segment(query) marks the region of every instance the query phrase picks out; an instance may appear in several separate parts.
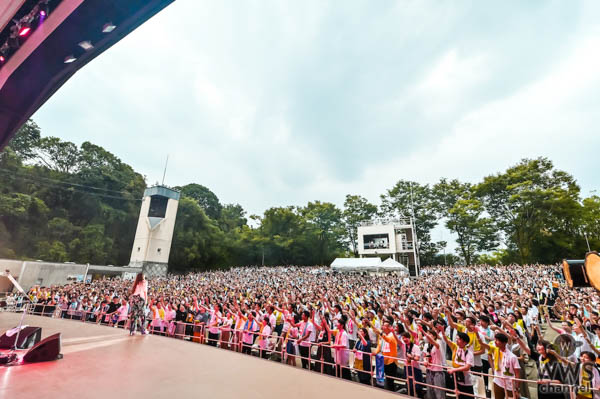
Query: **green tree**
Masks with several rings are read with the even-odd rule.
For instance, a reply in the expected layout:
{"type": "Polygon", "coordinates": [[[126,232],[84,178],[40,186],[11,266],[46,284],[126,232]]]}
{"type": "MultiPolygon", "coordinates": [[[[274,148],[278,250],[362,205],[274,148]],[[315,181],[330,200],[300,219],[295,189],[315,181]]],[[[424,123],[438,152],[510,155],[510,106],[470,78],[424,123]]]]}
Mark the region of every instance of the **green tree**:
{"type": "Polygon", "coordinates": [[[523,263],[536,262],[554,262],[563,257],[573,255],[572,237],[577,234],[577,217],[580,207],[578,200],[580,190],[573,177],[564,171],[556,170],[549,159],[541,157],[533,160],[525,159],[501,173],[485,177],[476,189],[478,197],[482,199],[486,209],[502,232],[508,249],[515,251],[515,260],[523,263]]]}
{"type": "Polygon", "coordinates": [[[78,236],[70,242],[69,247],[71,258],[83,263],[88,263],[101,265],[107,263],[113,242],[113,238],[105,235],[105,228],[103,224],[91,224],[83,228],[78,236]]]}
{"type": "Polygon", "coordinates": [[[263,238],[265,259],[265,264],[271,265],[300,264],[310,264],[314,259],[314,248],[311,247],[311,240],[307,240],[308,236],[308,227],[305,220],[300,214],[297,207],[290,206],[288,207],[274,207],[267,210],[264,213],[259,230],[260,234],[263,238]]]}
{"type": "Polygon", "coordinates": [[[204,210],[207,216],[214,220],[218,220],[221,214],[223,208],[218,198],[211,190],[204,186],[196,183],[192,183],[181,187],[177,187],[181,192],[183,196],[191,198],[198,202],[198,203],[204,210]]]}
{"type": "Polygon", "coordinates": [[[67,250],[65,246],[62,242],[58,241],[49,242],[45,241],[40,241],[37,246],[38,248],[38,258],[46,261],[55,262],[64,262],[69,260],[69,256],[67,250]]]}
{"type": "Polygon", "coordinates": [[[510,256],[509,252],[505,249],[501,249],[490,253],[480,254],[477,258],[477,264],[485,264],[493,266],[505,264],[510,263],[506,261],[510,256]]]}
{"type": "Polygon", "coordinates": [[[433,265],[446,265],[450,266],[454,265],[458,265],[462,264],[461,260],[458,256],[451,253],[446,254],[440,253],[438,253],[433,257],[433,261],[430,263],[433,265]]]}
{"type": "Polygon", "coordinates": [[[309,203],[301,210],[301,214],[306,220],[310,232],[316,240],[316,244],[313,249],[316,257],[316,263],[323,265],[328,264],[339,254],[342,252],[344,247],[343,242],[344,230],[342,224],[342,213],[334,204],[325,202],[315,201],[309,203]]]}
{"type": "Polygon", "coordinates": [[[229,260],[228,254],[229,250],[226,237],[213,220],[209,218],[196,200],[188,197],[182,197],[179,204],[172,245],[168,264],[175,270],[183,271],[188,270],[206,270],[216,267],[227,265],[229,260]]]}
{"type": "Polygon", "coordinates": [[[491,250],[497,247],[498,243],[498,237],[495,226],[492,219],[483,216],[484,212],[484,208],[482,202],[474,198],[458,200],[448,212],[448,218],[446,224],[447,228],[456,233],[457,237],[458,250],[466,265],[470,265],[478,252],[491,250]]]}
{"type": "Polygon", "coordinates": [[[246,213],[240,204],[226,204],[222,209],[219,224],[224,232],[231,232],[247,224],[247,220],[245,216],[246,213]]]}
{"type": "Polygon", "coordinates": [[[439,202],[446,220],[445,226],[457,235],[458,252],[468,266],[480,251],[490,251],[498,246],[498,235],[492,219],[486,216],[483,204],[476,196],[471,184],[467,183],[462,183],[457,180],[450,180],[442,179],[434,186],[433,191],[439,202]]]}
{"type": "Polygon", "coordinates": [[[37,156],[36,150],[40,144],[41,134],[39,126],[31,120],[28,120],[17,132],[8,145],[19,157],[23,161],[31,160],[37,156]]]}
{"type": "Polygon", "coordinates": [[[76,171],[78,166],[79,154],[79,150],[75,143],[63,141],[56,137],[45,137],[40,140],[36,158],[39,164],[44,166],[51,170],[67,174],[76,171]]]}
{"type": "MultiPolygon", "coordinates": [[[[61,242],[72,261],[85,262],[93,256],[81,233],[85,227],[102,225],[105,236],[112,238],[112,244],[99,253],[97,259],[102,259],[102,263],[124,264],[128,263],[139,211],[140,199],[146,185],[143,177],[112,154],[100,147],[85,141],[79,150],[73,143],[64,142],[57,138],[40,138],[39,127],[31,121],[21,128],[0,157],[0,221],[2,225],[2,246],[22,258],[36,258],[52,250],[59,255],[61,246],[55,243],[61,242]]],[[[53,258],[63,259],[62,255],[53,258]]],[[[85,233],[92,234],[88,228],[85,233]]]]}
{"type": "Polygon", "coordinates": [[[584,199],[582,203],[580,229],[585,238],[587,238],[591,249],[594,250],[600,250],[600,196],[594,195],[584,199]]]}
{"type": "Polygon", "coordinates": [[[353,195],[347,194],[344,204],[344,209],[342,214],[344,227],[347,235],[347,239],[351,246],[354,256],[358,256],[358,243],[357,230],[361,222],[371,220],[377,213],[377,206],[370,203],[363,197],[359,195],[353,195]]]}

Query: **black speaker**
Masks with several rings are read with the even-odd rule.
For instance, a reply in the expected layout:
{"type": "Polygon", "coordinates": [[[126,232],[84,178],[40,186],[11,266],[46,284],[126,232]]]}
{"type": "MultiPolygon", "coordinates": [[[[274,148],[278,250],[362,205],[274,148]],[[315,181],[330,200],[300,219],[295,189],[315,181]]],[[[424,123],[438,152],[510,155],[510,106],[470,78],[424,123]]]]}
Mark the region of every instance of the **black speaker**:
{"type": "MultiPolygon", "coordinates": [[[[17,349],[26,349],[30,348],[39,342],[41,338],[41,327],[26,327],[20,331],[17,344],[17,349]]],[[[17,336],[16,332],[13,336],[8,336],[6,332],[0,338],[0,349],[13,349],[17,336]]]]}
{"type": "Polygon", "coordinates": [[[23,362],[37,362],[50,361],[62,358],[62,355],[60,354],[61,348],[61,333],[57,333],[46,338],[39,342],[26,353],[23,358],[23,362]]]}

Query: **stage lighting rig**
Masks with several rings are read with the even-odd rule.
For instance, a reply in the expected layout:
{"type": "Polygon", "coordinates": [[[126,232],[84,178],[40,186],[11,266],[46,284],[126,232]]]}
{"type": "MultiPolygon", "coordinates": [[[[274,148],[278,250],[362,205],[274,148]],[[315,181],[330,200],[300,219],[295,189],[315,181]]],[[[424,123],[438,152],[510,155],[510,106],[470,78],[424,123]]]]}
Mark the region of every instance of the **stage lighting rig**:
{"type": "Polygon", "coordinates": [[[71,55],[70,55],[65,58],[64,63],[67,64],[72,63],[78,59],[75,56],[71,55]]]}
{"type": "Polygon", "coordinates": [[[94,47],[90,41],[83,41],[78,44],[83,50],[88,51],[94,48],[94,47]]]}
{"type": "Polygon", "coordinates": [[[49,0],[43,0],[38,4],[39,10],[39,14],[41,18],[44,18],[48,16],[50,12],[50,9],[48,3],[51,1],[49,0]]]}
{"type": "Polygon", "coordinates": [[[18,24],[18,35],[21,37],[23,37],[30,33],[31,29],[31,23],[26,21],[25,21],[18,24]]]}
{"type": "Polygon", "coordinates": [[[33,32],[36,28],[40,26],[53,10],[63,0],[40,0],[30,9],[21,10],[11,24],[4,29],[8,29],[8,34],[4,36],[6,39],[0,48],[7,46],[14,51],[6,51],[2,54],[5,63],[12,55],[33,32]]]}
{"type": "Polygon", "coordinates": [[[102,32],[105,33],[109,33],[113,31],[116,27],[112,22],[107,22],[103,27],[102,32]]]}

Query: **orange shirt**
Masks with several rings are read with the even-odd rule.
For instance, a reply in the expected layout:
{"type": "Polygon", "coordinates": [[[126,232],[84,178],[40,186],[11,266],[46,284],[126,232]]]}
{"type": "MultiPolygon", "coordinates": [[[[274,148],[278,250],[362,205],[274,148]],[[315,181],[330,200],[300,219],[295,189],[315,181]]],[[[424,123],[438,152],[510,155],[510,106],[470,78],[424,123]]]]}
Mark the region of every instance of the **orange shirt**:
{"type": "Polygon", "coordinates": [[[397,341],[393,333],[390,333],[386,335],[381,333],[381,337],[383,340],[382,354],[384,355],[384,365],[388,365],[396,361],[397,355],[397,341]]]}

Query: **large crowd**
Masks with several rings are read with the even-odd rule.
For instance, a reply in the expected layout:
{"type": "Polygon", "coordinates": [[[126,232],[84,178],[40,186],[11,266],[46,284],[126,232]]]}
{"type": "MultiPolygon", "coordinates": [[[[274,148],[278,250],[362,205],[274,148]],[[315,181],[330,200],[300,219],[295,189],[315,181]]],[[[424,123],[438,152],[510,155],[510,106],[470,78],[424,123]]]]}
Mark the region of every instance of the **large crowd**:
{"type": "MultiPolygon", "coordinates": [[[[419,278],[391,275],[364,275],[331,273],[327,268],[305,267],[252,267],[147,279],[147,300],[135,303],[131,281],[114,278],[49,287],[33,287],[27,295],[35,304],[35,311],[43,314],[129,328],[135,318],[142,333],[150,332],[203,343],[249,354],[415,396],[442,399],[451,393],[465,399],[478,395],[500,399],[511,397],[559,399],[574,395],[581,399],[600,399],[598,366],[600,357],[600,294],[590,288],[570,290],[564,284],[558,266],[537,265],[481,266],[424,268],[419,278]],[[533,377],[536,387],[523,381],[533,377]]],[[[15,294],[7,299],[8,305],[17,306],[23,301],[15,294]]]]}

